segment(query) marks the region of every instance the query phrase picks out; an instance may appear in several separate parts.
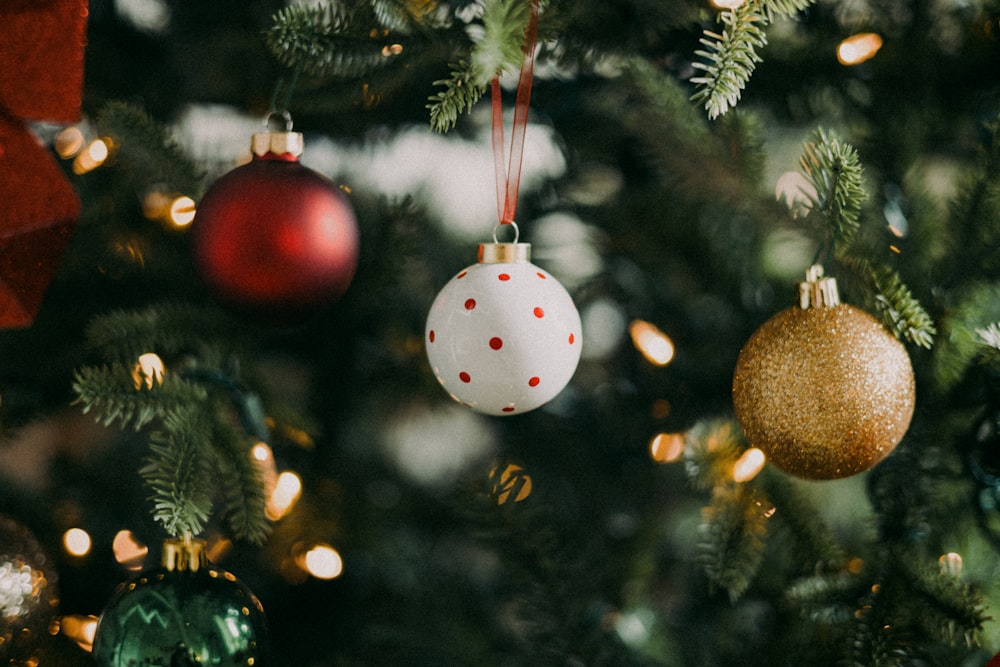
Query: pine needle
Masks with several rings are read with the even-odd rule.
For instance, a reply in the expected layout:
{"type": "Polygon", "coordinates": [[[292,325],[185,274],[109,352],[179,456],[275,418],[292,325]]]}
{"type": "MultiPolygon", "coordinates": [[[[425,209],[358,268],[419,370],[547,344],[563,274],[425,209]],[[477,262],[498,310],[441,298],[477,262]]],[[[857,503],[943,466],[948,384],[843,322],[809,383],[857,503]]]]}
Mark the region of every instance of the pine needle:
{"type": "Polygon", "coordinates": [[[900,339],[928,349],[932,348],[937,331],[932,319],[902,280],[899,274],[887,266],[875,264],[869,260],[856,257],[844,257],[840,262],[860,277],[870,292],[869,302],[884,326],[900,339]]]}
{"type": "Polygon", "coordinates": [[[716,487],[711,502],[702,512],[702,523],[699,528],[699,560],[711,584],[726,591],[732,603],[737,601],[751,584],[763,560],[771,506],[770,502],[751,486],[739,484],[716,487]]]}
{"type": "Polygon", "coordinates": [[[189,406],[169,413],[164,420],[166,432],[155,435],[150,445],[150,455],[140,473],[150,489],[153,506],[153,516],[171,536],[197,535],[202,532],[211,514],[212,498],[215,480],[201,446],[209,433],[210,425],[206,423],[200,410],[189,406]]]}
{"type": "Polygon", "coordinates": [[[132,179],[140,181],[147,187],[153,184],[168,186],[172,191],[196,195],[201,187],[201,175],[187,155],[165,127],[152,119],[141,107],[121,102],[109,102],[103,106],[97,114],[96,123],[102,134],[111,139],[116,151],[116,161],[122,172],[132,179]]]}
{"type": "Polygon", "coordinates": [[[704,62],[695,61],[692,66],[704,73],[690,80],[699,88],[692,97],[692,101],[703,104],[710,119],[714,119],[736,106],[757,64],[763,60],[757,53],[768,43],[762,26],[768,21],[761,11],[760,0],[748,0],[735,9],[721,12],[718,19],[724,26],[722,34],[706,30],[700,42],[706,49],[695,51],[695,55],[703,58],[704,62]]]}
{"type": "Polygon", "coordinates": [[[292,5],[277,12],[272,18],[272,26],[265,34],[267,46],[281,63],[294,70],[321,77],[350,77],[362,75],[391,61],[383,52],[387,27],[379,23],[379,18],[394,20],[399,18],[399,12],[392,12],[383,3],[378,16],[369,2],[351,4],[340,2],[332,2],[325,5],[310,6],[292,5]]]}
{"type": "Polygon", "coordinates": [[[460,114],[469,112],[485,93],[486,89],[486,84],[476,85],[473,81],[472,67],[468,60],[463,60],[456,65],[452,65],[452,71],[449,79],[434,81],[434,86],[443,86],[444,90],[439,91],[429,98],[430,124],[433,130],[440,133],[446,132],[454,127],[460,114]]]}
{"type": "Polygon", "coordinates": [[[800,169],[812,188],[812,192],[807,193],[811,199],[810,214],[818,215],[834,243],[835,254],[845,252],[859,230],[861,208],[867,196],[863,188],[863,171],[857,152],[851,145],[841,141],[836,135],[820,128],[812,133],[806,142],[800,160],[800,169]]]}

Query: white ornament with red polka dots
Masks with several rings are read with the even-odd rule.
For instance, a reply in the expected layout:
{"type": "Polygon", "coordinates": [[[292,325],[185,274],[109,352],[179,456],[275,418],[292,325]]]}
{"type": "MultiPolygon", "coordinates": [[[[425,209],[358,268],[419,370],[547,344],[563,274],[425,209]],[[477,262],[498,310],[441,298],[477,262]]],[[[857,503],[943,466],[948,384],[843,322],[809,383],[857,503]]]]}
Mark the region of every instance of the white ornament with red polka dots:
{"type": "Polygon", "coordinates": [[[455,400],[479,412],[501,416],[523,413],[535,409],[551,400],[570,382],[579,361],[582,343],[580,317],[570,295],[555,278],[530,262],[530,244],[516,243],[481,244],[479,262],[458,273],[439,293],[428,315],[425,339],[428,358],[437,379],[455,400]]]}

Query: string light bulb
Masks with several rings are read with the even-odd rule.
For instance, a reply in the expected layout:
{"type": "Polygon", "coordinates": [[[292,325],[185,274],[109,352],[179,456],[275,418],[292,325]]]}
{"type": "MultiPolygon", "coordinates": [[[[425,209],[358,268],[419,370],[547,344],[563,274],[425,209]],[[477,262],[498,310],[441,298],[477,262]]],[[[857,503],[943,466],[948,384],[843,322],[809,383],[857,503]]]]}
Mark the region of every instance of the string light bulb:
{"type": "Polygon", "coordinates": [[[632,321],[629,327],[629,333],[634,345],[649,362],[657,366],[665,366],[673,360],[675,350],[672,340],[662,331],[651,323],[638,319],[632,321]]]}
{"type": "Polygon", "coordinates": [[[766,455],[761,449],[755,448],[748,448],[740,457],[734,465],[733,474],[734,481],[740,483],[752,480],[763,468],[766,462],[766,455]]]}
{"type": "Polygon", "coordinates": [[[881,36],[875,33],[859,33],[842,40],[837,48],[837,54],[838,60],[842,65],[849,66],[857,65],[874,57],[884,44],[881,36]]]}
{"type": "Polygon", "coordinates": [[[649,444],[649,449],[650,457],[655,461],[659,463],[670,463],[676,461],[683,455],[685,444],[685,439],[683,434],[679,433],[659,433],[652,438],[649,444]]]}

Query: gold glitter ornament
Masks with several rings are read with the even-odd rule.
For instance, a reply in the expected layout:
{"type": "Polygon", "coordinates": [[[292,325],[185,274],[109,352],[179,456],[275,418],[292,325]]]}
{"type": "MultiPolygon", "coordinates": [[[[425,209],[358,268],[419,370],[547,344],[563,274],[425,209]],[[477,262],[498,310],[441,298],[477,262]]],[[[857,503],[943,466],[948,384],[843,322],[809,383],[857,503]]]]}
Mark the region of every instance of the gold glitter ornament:
{"type": "Polygon", "coordinates": [[[822,277],[823,268],[815,265],[807,273],[807,281],[800,284],[800,305],[777,313],[754,333],[739,355],[733,381],[733,399],[736,416],[751,445],[764,451],[769,461],[789,474],[808,479],[838,479],[868,470],[890,453],[904,436],[914,412],[915,394],[913,370],[905,347],[870,314],[839,301],[835,279],[822,277]]]}

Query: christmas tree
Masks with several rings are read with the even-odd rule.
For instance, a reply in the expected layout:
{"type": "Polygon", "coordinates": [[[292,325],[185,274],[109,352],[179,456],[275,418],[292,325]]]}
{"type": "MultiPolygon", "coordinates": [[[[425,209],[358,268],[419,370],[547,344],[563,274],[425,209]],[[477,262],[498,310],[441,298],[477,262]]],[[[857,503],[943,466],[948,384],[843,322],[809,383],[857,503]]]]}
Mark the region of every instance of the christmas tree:
{"type": "Polygon", "coordinates": [[[364,0],[303,3],[274,0],[55,0],[6,3],[0,55],[0,398],[0,659],[12,665],[178,664],[363,665],[929,665],[983,667],[1000,651],[996,574],[1000,556],[1000,34],[1000,5],[993,0],[546,0],[364,0]],[[518,362],[468,367],[464,343],[482,334],[481,354],[518,362]],[[569,375],[536,407],[504,393],[549,390],[557,366],[569,375]],[[443,297],[488,270],[482,292],[443,297]],[[501,312],[472,334],[457,323],[501,312]],[[500,306],[521,300],[526,306],[522,324],[500,306]],[[225,592],[190,583],[209,571],[225,592]],[[225,645],[199,648],[215,632],[225,645]]]}

